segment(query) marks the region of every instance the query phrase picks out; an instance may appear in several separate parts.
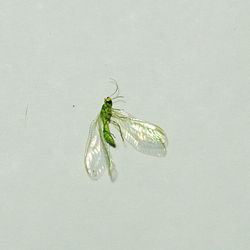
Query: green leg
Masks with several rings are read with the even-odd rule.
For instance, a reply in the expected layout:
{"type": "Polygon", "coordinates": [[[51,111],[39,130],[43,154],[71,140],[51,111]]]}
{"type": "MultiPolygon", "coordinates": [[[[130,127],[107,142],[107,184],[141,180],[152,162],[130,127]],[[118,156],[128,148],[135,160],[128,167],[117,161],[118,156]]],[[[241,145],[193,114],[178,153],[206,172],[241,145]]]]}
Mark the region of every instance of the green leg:
{"type": "Polygon", "coordinates": [[[122,139],[124,142],[124,139],[121,129],[120,125],[116,122],[115,121],[111,121],[112,124],[117,128],[120,133],[122,139]]]}

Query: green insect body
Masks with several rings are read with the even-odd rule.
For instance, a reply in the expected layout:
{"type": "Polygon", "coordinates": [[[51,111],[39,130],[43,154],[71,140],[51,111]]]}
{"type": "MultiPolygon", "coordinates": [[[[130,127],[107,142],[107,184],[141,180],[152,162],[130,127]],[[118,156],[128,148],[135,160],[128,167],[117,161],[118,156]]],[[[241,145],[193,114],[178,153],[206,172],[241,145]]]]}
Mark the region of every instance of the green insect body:
{"type": "Polygon", "coordinates": [[[116,145],[113,137],[110,131],[109,125],[111,120],[112,114],[112,99],[108,97],[106,99],[105,97],[104,103],[101,110],[100,114],[103,125],[103,135],[106,142],[113,147],[116,147],[116,145]]]}
{"type": "Polygon", "coordinates": [[[117,171],[111,157],[110,146],[116,149],[116,143],[110,129],[110,124],[120,133],[122,141],[130,143],[137,151],[153,156],[162,157],[166,155],[167,151],[166,149],[168,142],[165,132],[158,126],[152,123],[140,120],[122,110],[113,108],[113,100],[124,97],[119,96],[118,84],[116,90],[111,96],[104,99],[104,103],[98,116],[91,124],[85,155],[85,164],[88,175],[94,180],[100,179],[106,169],[108,169],[111,180],[115,181],[117,177],[117,171]],[[116,93],[117,95],[113,97],[116,93]]]}

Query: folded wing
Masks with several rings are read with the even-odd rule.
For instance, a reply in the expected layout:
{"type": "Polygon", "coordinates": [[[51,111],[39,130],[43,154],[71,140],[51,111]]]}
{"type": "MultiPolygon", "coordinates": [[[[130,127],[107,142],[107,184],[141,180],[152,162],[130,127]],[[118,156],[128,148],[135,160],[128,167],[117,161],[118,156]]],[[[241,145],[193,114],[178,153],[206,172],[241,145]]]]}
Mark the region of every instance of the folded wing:
{"type": "Polygon", "coordinates": [[[108,168],[111,179],[113,181],[116,179],[117,173],[114,166],[110,156],[109,147],[105,141],[103,137],[102,127],[102,123],[99,115],[91,124],[90,126],[88,142],[87,141],[85,156],[85,162],[86,170],[91,179],[96,180],[97,180],[102,176],[105,171],[106,168],[108,168]]]}

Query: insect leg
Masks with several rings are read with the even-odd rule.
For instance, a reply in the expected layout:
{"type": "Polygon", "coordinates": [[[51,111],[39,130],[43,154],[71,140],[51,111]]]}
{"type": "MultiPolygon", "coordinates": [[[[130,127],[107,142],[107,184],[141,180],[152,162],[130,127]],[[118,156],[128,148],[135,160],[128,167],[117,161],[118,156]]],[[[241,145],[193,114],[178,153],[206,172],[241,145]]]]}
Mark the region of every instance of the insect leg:
{"type": "Polygon", "coordinates": [[[120,111],[122,109],[112,108],[112,110],[116,110],[120,111]]]}
{"type": "Polygon", "coordinates": [[[112,124],[117,128],[120,133],[122,139],[124,142],[124,139],[121,129],[120,125],[116,122],[115,121],[111,121],[112,124]]]}

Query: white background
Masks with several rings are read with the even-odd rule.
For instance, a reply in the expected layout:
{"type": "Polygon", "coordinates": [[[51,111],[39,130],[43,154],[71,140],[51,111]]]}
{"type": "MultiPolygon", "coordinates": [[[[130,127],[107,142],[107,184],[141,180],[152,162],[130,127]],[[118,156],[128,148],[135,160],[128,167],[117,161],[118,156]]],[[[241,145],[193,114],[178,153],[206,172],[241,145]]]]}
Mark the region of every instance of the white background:
{"type": "Polygon", "coordinates": [[[9,1],[1,0],[0,7],[0,249],[6,250],[47,249],[57,250],[80,249],[101,250],[126,249],[215,250],[244,250],[249,248],[250,215],[249,186],[250,122],[249,114],[250,78],[250,2],[230,0],[194,1],[189,0],[135,1],[85,1],[81,0],[9,1]],[[83,158],[90,123],[98,114],[104,98],[114,91],[114,87],[109,81],[110,76],[117,80],[127,103],[116,104],[138,117],[158,124],[167,131],[169,139],[168,154],[166,158],[156,158],[141,154],[129,146],[123,146],[117,133],[118,148],[111,151],[119,173],[117,182],[111,183],[107,173],[97,182],[91,181],[85,172],[83,158]]]}

